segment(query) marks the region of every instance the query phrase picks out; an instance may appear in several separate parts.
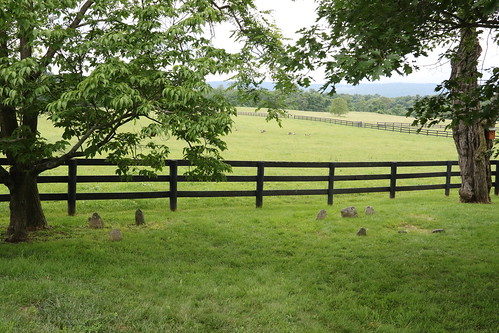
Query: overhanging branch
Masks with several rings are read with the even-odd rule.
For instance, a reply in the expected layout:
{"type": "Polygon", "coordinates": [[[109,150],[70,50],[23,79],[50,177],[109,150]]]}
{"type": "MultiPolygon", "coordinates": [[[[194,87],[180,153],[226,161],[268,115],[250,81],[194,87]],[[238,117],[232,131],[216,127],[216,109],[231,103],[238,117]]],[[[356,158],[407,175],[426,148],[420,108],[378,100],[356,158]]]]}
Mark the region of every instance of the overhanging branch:
{"type": "Polygon", "coordinates": [[[85,156],[86,154],[82,151],[78,151],[93,133],[98,130],[103,129],[110,128],[109,134],[96,145],[96,148],[99,149],[108,143],[114,138],[119,127],[134,119],[135,115],[132,113],[127,113],[110,123],[109,122],[96,124],[88,129],[85,133],[71,149],[66,153],[56,158],[48,160],[45,160],[35,166],[34,169],[36,172],[40,173],[46,170],[52,169],[63,164],[68,160],[72,158],[85,156]]]}
{"type": "MultiPolygon", "coordinates": [[[[68,29],[76,29],[79,25],[85,16],[85,15],[89,8],[93,5],[95,1],[91,0],[87,0],[83,5],[78,12],[73,20],[67,28],[68,29]]],[[[45,55],[42,57],[41,62],[42,66],[47,66],[50,62],[54,56],[58,49],[52,46],[50,46],[47,51],[45,55]]]]}

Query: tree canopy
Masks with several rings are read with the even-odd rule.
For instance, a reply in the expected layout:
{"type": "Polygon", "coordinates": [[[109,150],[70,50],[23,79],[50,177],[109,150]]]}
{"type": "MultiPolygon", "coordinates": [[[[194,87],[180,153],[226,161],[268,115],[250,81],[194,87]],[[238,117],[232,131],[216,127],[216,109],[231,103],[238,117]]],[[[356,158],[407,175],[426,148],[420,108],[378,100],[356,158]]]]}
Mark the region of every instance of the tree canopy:
{"type": "Polygon", "coordinates": [[[221,160],[220,152],[226,148],[222,137],[230,131],[234,108],[221,94],[216,94],[206,81],[207,75],[220,74],[231,75],[237,88],[251,94],[265,75],[281,82],[278,88],[291,88],[277,60],[282,52],[281,36],[264,13],[259,12],[251,0],[85,0],[2,0],[0,5],[0,153],[6,157],[10,167],[0,167],[0,181],[8,187],[11,194],[11,222],[7,237],[12,241],[25,238],[26,230],[47,226],[37,197],[36,177],[39,173],[62,164],[73,157],[92,157],[100,154],[119,164],[119,174],[129,174],[140,159],[154,169],[140,171],[147,174],[162,167],[169,150],[165,142],[156,138],[172,136],[188,142],[184,154],[196,167],[190,174],[200,177],[217,177],[228,168],[221,160]],[[227,24],[233,30],[232,39],[240,45],[239,51],[232,53],[214,46],[212,31],[221,24],[227,24]],[[38,131],[38,121],[42,116],[64,132],[59,141],[49,142],[38,131]],[[123,125],[140,120],[143,125],[139,130],[127,130],[123,125]]]}
{"type": "MultiPolygon", "coordinates": [[[[451,76],[439,88],[439,95],[422,99],[411,111],[420,125],[431,124],[450,118],[460,162],[462,183],[460,191],[461,200],[465,202],[490,202],[491,179],[489,158],[492,142],[486,138],[486,132],[499,118],[498,85],[499,67],[481,69],[477,62],[481,54],[479,38],[487,30],[492,43],[499,44],[499,3],[494,0],[450,0],[440,1],[418,0],[387,1],[355,0],[318,0],[317,24],[302,30],[302,37],[290,50],[289,67],[300,71],[314,70],[320,67],[325,69],[327,82],[324,89],[344,81],[357,85],[362,79],[375,80],[397,73],[407,75],[419,69],[414,59],[427,56],[430,51],[441,49],[440,59],[450,61],[452,68],[451,76]],[[488,78],[484,77],[484,72],[488,72],[488,78]]],[[[306,74],[299,79],[303,85],[308,85],[312,78],[306,74]]]]}
{"type": "Polygon", "coordinates": [[[329,108],[329,112],[335,115],[341,116],[347,114],[349,111],[348,104],[346,100],[341,97],[337,97],[333,99],[332,98],[329,108]]]}

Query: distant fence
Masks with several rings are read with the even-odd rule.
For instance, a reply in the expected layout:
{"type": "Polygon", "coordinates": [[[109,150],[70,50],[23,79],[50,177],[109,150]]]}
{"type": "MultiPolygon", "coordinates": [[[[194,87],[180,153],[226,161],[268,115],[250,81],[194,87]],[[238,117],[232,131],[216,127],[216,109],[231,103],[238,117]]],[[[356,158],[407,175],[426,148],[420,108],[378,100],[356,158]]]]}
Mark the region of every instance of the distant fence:
{"type": "MultiPolygon", "coordinates": [[[[453,171],[452,167],[458,165],[456,161],[394,162],[274,162],[252,161],[226,161],[236,172],[236,168],[254,168],[254,175],[231,175],[227,176],[226,182],[254,183],[254,190],[213,191],[203,190],[179,190],[180,183],[186,182],[197,183],[179,174],[179,167],[189,167],[191,162],[184,160],[166,160],[165,165],[169,171],[167,175],[160,174],[157,178],[150,178],[143,176],[134,176],[128,181],[133,182],[157,182],[165,184],[165,191],[147,191],[101,193],[94,191],[90,193],[82,193],[77,191],[77,184],[84,183],[107,183],[124,182],[118,175],[78,175],[78,168],[88,166],[113,166],[104,159],[80,159],[67,162],[67,175],[61,176],[38,176],[38,183],[62,183],[67,184],[67,193],[40,193],[41,201],[67,201],[69,215],[75,214],[77,201],[82,200],[125,199],[169,198],[170,210],[175,211],[177,208],[178,198],[207,197],[256,197],[256,207],[262,207],[264,196],[288,196],[321,195],[327,196],[327,203],[332,206],[334,195],[342,194],[388,192],[390,198],[395,198],[396,192],[431,190],[443,189],[447,197],[452,188],[459,188],[460,184],[452,183],[452,178],[460,175],[460,171],[453,171]],[[312,189],[265,189],[265,183],[287,183],[304,182],[323,183],[320,188],[312,189]],[[273,168],[281,168],[322,170],[321,174],[313,175],[266,175],[266,171],[273,168]],[[436,183],[400,186],[396,181],[404,179],[428,179],[431,178],[443,179],[436,183]],[[378,174],[339,174],[340,171],[359,169],[364,170],[371,168],[387,169],[378,174]],[[364,181],[364,187],[358,187],[338,188],[338,183],[349,181],[364,181]],[[426,172],[400,173],[400,169],[410,167],[424,168],[434,167],[432,171],[426,172]],[[383,186],[365,186],[367,181],[387,181],[383,186]],[[435,167],[442,170],[435,172],[435,167]]],[[[494,178],[493,186],[495,195],[499,195],[499,160],[491,161],[494,178]]],[[[9,201],[9,194],[0,194],[0,201],[9,201]]],[[[6,159],[0,159],[0,165],[7,165],[6,159]]]]}
{"type": "MultiPolygon", "coordinates": [[[[446,137],[453,137],[452,132],[446,131],[444,125],[439,125],[433,126],[441,129],[419,129],[413,126],[409,123],[393,122],[381,122],[373,123],[358,121],[353,121],[341,119],[306,116],[287,114],[286,117],[292,119],[308,120],[355,127],[366,128],[389,131],[411,134],[416,134],[429,136],[446,137]]],[[[238,112],[238,115],[242,115],[262,117],[266,117],[268,113],[250,112],[238,112]]]]}

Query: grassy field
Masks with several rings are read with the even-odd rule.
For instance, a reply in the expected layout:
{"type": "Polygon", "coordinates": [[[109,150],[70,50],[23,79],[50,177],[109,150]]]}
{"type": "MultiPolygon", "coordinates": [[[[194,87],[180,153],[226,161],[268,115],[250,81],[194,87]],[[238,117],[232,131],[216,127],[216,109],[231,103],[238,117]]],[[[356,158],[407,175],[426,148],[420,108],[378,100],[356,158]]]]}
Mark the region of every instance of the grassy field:
{"type": "MultiPolygon", "coordinates": [[[[296,161],[339,162],[374,161],[411,161],[458,160],[452,139],[403,134],[293,119],[283,119],[281,128],[275,121],[265,122],[263,118],[247,116],[240,116],[235,119],[233,131],[226,139],[229,149],[223,153],[224,158],[231,160],[296,161]]],[[[144,189],[157,190],[165,190],[164,184],[146,183],[129,184],[78,184],[78,192],[107,191],[139,191],[144,189]]],[[[327,170],[313,170],[267,169],[266,175],[287,175],[307,173],[313,175],[327,175],[327,170]]],[[[181,159],[184,143],[171,139],[165,139],[171,148],[171,158],[181,159]]],[[[114,168],[92,167],[85,168],[79,167],[79,174],[114,174],[114,168]]],[[[374,169],[338,170],[337,174],[357,173],[387,174],[388,168],[374,169]]],[[[66,192],[67,186],[63,184],[40,184],[40,191],[45,192],[66,192]]],[[[220,189],[220,185],[204,184],[184,184],[181,188],[186,190],[203,189],[220,189]]],[[[236,184],[224,184],[224,190],[236,189],[247,190],[254,189],[254,184],[236,184]]],[[[434,168],[411,168],[401,172],[441,172],[446,170],[441,167],[434,168]]],[[[57,131],[42,122],[42,132],[49,133],[49,141],[57,140],[57,131]]],[[[387,118],[382,115],[365,113],[365,117],[371,119],[379,115],[385,121],[403,121],[403,117],[391,116],[387,118]]],[[[300,183],[297,188],[324,188],[326,184],[300,183]]],[[[237,174],[248,175],[256,175],[256,170],[252,169],[234,169],[237,174]]],[[[47,175],[64,175],[67,171],[63,168],[46,172],[47,175]]],[[[369,186],[387,186],[388,181],[371,181],[369,186]]],[[[411,185],[418,184],[418,180],[401,180],[399,185],[411,185]]],[[[268,184],[267,189],[278,188],[273,184],[268,184]]],[[[435,183],[442,183],[442,179],[434,179],[435,183]]],[[[339,187],[346,187],[348,183],[342,183],[339,187]]],[[[280,188],[290,188],[279,183],[280,188]]],[[[3,187],[0,191],[7,193],[3,187]]],[[[361,187],[365,184],[355,185],[361,187]]]]}
{"type": "MultiPolygon", "coordinates": [[[[499,264],[497,196],[492,205],[464,205],[459,203],[455,189],[449,198],[439,191],[401,193],[391,201],[386,194],[338,195],[333,207],[326,206],[324,197],[266,197],[263,209],[254,209],[254,198],[180,198],[178,212],[169,212],[167,200],[79,201],[77,216],[68,217],[63,202],[45,202],[44,207],[52,229],[35,234],[30,242],[22,244],[0,244],[0,332],[349,332],[498,332],[499,294],[496,283],[499,264]],[[87,218],[96,210],[104,218],[106,228],[97,230],[87,228],[87,218]],[[355,205],[360,213],[358,218],[346,219],[340,217],[340,208],[355,205]],[[132,223],[137,208],[144,210],[146,225],[138,227],[132,223]],[[121,242],[109,241],[111,228],[120,228],[124,236],[121,242]],[[373,206],[377,214],[367,217],[363,212],[367,205],[373,206]],[[329,212],[323,221],[314,219],[321,208],[329,212]],[[355,236],[360,227],[367,228],[367,237],[355,236]],[[431,233],[443,227],[444,233],[431,233]]],[[[228,137],[229,151],[224,155],[227,159],[313,161],[349,161],[456,160],[452,140],[354,128],[295,120],[284,120],[282,128],[255,117],[237,117],[234,132],[228,137]]],[[[4,202],[0,207],[0,234],[6,229],[8,206],[4,202]]],[[[173,157],[181,157],[181,143],[173,142],[173,157]]],[[[115,185],[101,184],[104,191],[115,185]]]]}

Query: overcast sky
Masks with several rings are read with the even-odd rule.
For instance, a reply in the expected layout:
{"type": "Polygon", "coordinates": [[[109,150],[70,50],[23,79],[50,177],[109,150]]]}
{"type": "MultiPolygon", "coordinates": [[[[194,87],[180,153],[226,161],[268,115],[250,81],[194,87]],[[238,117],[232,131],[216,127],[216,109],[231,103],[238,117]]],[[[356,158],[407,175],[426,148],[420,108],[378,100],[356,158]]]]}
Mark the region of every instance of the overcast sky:
{"type": "MultiPolygon", "coordinates": [[[[282,30],[285,37],[292,38],[297,38],[295,31],[314,23],[315,17],[314,9],[316,5],[314,0],[254,0],[260,10],[272,10],[274,18],[278,27],[282,30]]],[[[395,74],[390,78],[384,78],[380,81],[375,81],[384,83],[389,82],[428,83],[439,83],[449,78],[450,72],[450,64],[437,64],[438,57],[435,55],[426,59],[418,59],[418,64],[421,69],[409,76],[400,76],[395,74]]],[[[499,47],[493,46],[492,42],[487,50],[487,55],[484,68],[499,64],[499,47]]],[[[319,70],[313,75],[318,83],[323,83],[323,76],[319,70]]],[[[485,52],[485,44],[484,46],[484,54],[485,52]]]]}

